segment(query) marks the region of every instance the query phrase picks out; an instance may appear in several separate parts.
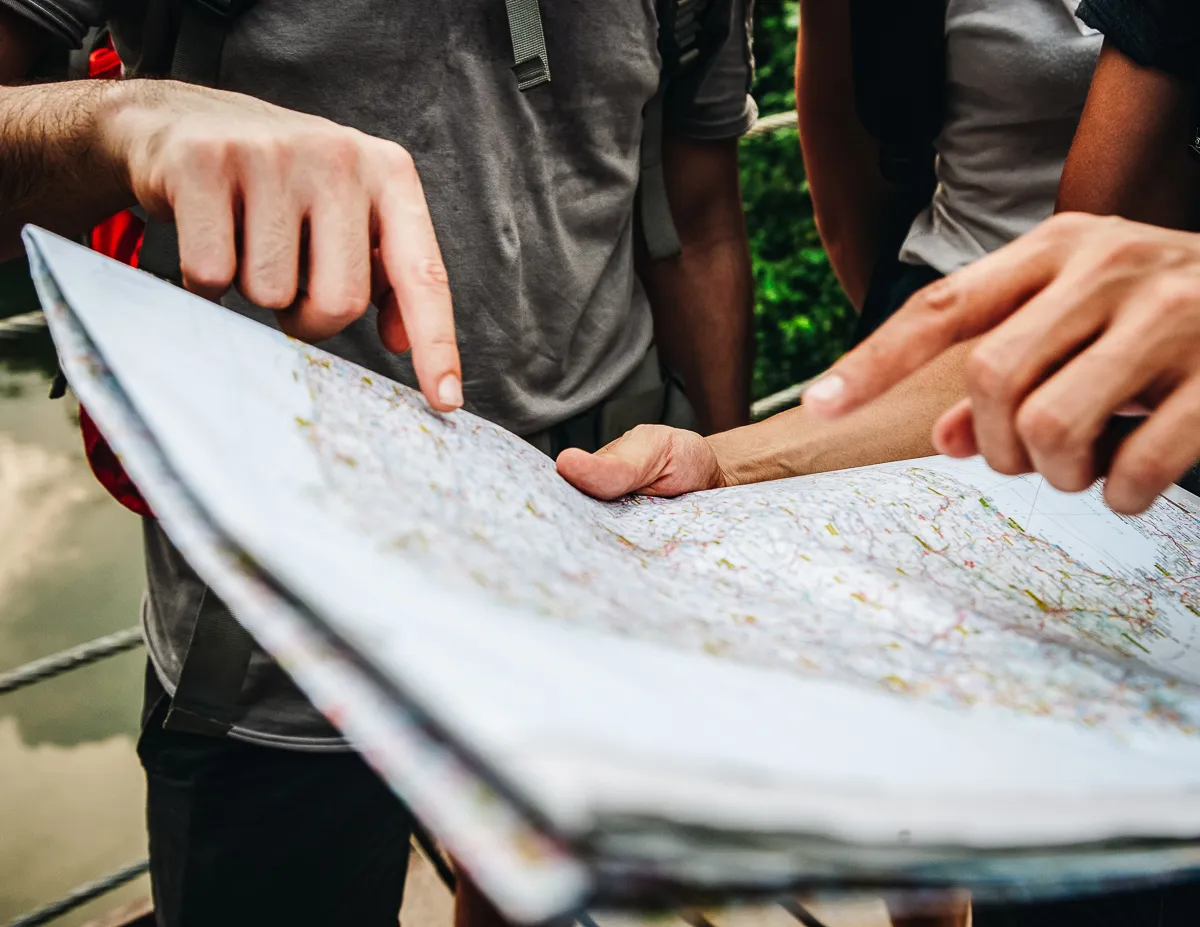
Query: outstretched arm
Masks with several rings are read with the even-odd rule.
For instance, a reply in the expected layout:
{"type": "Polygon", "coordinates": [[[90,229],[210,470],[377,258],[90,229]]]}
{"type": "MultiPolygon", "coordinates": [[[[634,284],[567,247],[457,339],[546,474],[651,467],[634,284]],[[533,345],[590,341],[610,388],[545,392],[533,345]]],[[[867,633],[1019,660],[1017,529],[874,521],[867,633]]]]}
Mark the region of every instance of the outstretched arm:
{"type": "Polygon", "coordinates": [[[955,456],[982,454],[996,471],[1012,474],[1035,470],[1061,491],[1079,491],[1106,474],[1105,495],[1113,509],[1130,515],[1141,511],[1200,458],[1200,234],[1169,230],[1119,219],[1073,213],[1057,216],[1022,238],[918,293],[872,337],[846,356],[805,397],[812,412],[830,422],[872,403],[945,349],[983,334],[966,358],[966,398],[938,421],[934,439],[940,449],[955,456]],[[1112,454],[1110,425],[1113,417],[1133,413],[1148,417],[1112,454]]]}
{"type": "Polygon", "coordinates": [[[373,248],[387,297],[381,302],[380,333],[385,344],[397,352],[410,346],[422,390],[438,410],[461,406],[461,377],[448,284],[423,191],[410,155],[399,146],[313,116],[292,112],[245,96],[167,81],[83,81],[15,87],[11,82],[26,74],[42,42],[36,30],[0,4],[0,70],[10,83],[0,87],[0,259],[18,253],[20,227],[31,222],[74,235],[133,202],[177,224],[183,281],[189,289],[214,298],[235,282],[248,300],[279,311],[281,327],[296,337],[316,341],[336,333],[365,312],[372,294],[373,248]],[[308,262],[306,288],[299,276],[304,257],[308,262]]]}
{"type": "Polygon", "coordinates": [[[815,417],[804,405],[755,424],[704,438],[686,431],[658,426],[640,426],[596,454],[570,449],[558,457],[558,471],[575,486],[596,497],[610,499],[633,493],[667,496],[730,485],[755,482],[925,456],[935,453],[930,436],[934,422],[964,395],[964,359],[971,345],[960,345],[919,370],[882,398],[832,422],[815,417]]]}

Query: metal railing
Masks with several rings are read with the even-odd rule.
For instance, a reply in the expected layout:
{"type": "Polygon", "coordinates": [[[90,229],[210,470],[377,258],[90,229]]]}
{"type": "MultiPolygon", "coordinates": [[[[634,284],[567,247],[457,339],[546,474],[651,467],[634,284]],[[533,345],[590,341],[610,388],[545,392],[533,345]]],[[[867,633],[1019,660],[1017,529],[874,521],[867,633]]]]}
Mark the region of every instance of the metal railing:
{"type": "Polygon", "coordinates": [[[11,337],[46,328],[46,321],[44,315],[40,310],[37,310],[0,319],[0,337],[11,337]]]}
{"type": "Polygon", "coordinates": [[[53,678],[71,670],[85,666],[138,647],[143,644],[140,629],[135,626],[26,664],[13,670],[0,674],[0,694],[5,694],[38,682],[53,678]]]}
{"type": "Polygon", "coordinates": [[[78,886],[56,901],[25,914],[9,922],[8,927],[39,927],[56,919],[91,901],[103,896],[132,881],[148,871],[150,861],[143,859],[120,869],[101,879],[78,886]]]}

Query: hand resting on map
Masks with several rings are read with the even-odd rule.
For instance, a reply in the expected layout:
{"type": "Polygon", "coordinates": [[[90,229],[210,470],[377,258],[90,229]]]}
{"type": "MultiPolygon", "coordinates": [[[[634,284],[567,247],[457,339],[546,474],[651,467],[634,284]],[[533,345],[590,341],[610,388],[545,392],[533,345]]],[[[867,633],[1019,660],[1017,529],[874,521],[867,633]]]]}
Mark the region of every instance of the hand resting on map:
{"type": "Polygon", "coordinates": [[[560,474],[579,489],[600,499],[615,499],[633,492],[655,496],[675,496],[690,492],[730,485],[710,440],[694,432],[660,425],[640,425],[593,454],[575,448],[564,450],[558,457],[557,465],[560,474]]]}
{"type": "Polygon", "coordinates": [[[1200,236],[1106,217],[1062,213],[1010,245],[918,293],[871,338],[849,354],[805,394],[804,404],[814,416],[832,421],[870,402],[949,346],[984,333],[966,360],[966,396],[937,422],[933,441],[939,450],[957,458],[982,454],[993,468],[1008,475],[1037,470],[1056,488],[1078,492],[1106,474],[1105,498],[1115,511],[1132,514],[1142,511],[1200,458],[1200,236]],[[1114,416],[1140,412],[1149,418],[1114,449],[1110,429],[1114,416]]]}
{"type": "Polygon", "coordinates": [[[803,407],[783,412],[767,420],[705,438],[692,432],[655,425],[641,425],[593,455],[577,449],[566,449],[558,458],[558,472],[579,489],[598,498],[612,499],[634,492],[668,497],[688,492],[919,457],[934,453],[930,439],[933,422],[963,395],[963,359],[971,345],[962,345],[943,354],[875,403],[833,422],[819,421],[803,407]]]}
{"type": "Polygon", "coordinates": [[[629,434],[594,456],[568,450],[558,459],[561,474],[580,489],[606,499],[635,491],[663,495],[913,457],[937,451],[959,458],[981,454],[1002,473],[1041,472],[1055,488],[1077,492],[1106,474],[1105,498],[1118,513],[1139,513],[1200,458],[1200,236],[1111,218],[1064,213],[1010,245],[921,291],[891,320],[807,391],[801,407],[763,422],[706,439],[655,426],[629,434]],[[1115,415],[1148,414],[1146,421],[1114,449],[1110,425],[1115,415]]]}

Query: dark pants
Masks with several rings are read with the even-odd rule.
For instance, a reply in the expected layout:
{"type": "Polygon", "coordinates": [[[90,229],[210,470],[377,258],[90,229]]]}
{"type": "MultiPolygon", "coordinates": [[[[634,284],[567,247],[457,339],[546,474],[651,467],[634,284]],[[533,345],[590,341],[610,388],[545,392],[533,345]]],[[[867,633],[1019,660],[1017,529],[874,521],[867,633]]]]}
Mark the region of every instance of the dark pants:
{"type": "Polygon", "coordinates": [[[973,927],[1195,927],[1200,924],[1200,885],[1189,884],[1166,888],[1118,893],[1078,900],[991,908],[977,905],[972,916],[973,927]]]}
{"type": "Polygon", "coordinates": [[[137,750],[147,776],[147,809],[153,897],[158,925],[165,927],[258,927],[263,924],[374,927],[396,927],[409,855],[410,817],[406,809],[356,753],[315,753],[273,749],[221,738],[162,729],[168,702],[155,679],[147,679],[148,711],[137,750]]]}
{"type": "Polygon", "coordinates": [[[872,333],[892,315],[901,308],[908,299],[921,289],[942,277],[941,273],[925,265],[909,265],[894,260],[879,268],[873,277],[853,337],[853,344],[858,344],[872,333]]]}

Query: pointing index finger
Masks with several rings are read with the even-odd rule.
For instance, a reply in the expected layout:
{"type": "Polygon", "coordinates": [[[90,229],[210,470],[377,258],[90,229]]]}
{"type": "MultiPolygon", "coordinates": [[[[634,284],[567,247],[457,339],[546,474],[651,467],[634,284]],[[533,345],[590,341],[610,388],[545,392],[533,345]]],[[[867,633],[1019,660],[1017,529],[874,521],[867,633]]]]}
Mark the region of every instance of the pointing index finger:
{"type": "Polygon", "coordinates": [[[463,404],[461,363],[457,346],[451,297],[447,275],[421,185],[414,166],[406,154],[395,159],[376,205],[379,222],[379,250],[384,272],[395,296],[395,306],[381,309],[385,314],[399,312],[399,318],[381,318],[381,329],[389,346],[411,343],[414,367],[422,392],[438,411],[452,411],[463,404]]]}
{"type": "Polygon", "coordinates": [[[1034,232],[915,293],[896,314],[803,393],[803,402],[813,415],[828,419],[841,417],[877,398],[949,347],[978,336],[1021,308],[1053,279],[1061,264],[1061,249],[1056,246],[1056,236],[1034,232]]]}

